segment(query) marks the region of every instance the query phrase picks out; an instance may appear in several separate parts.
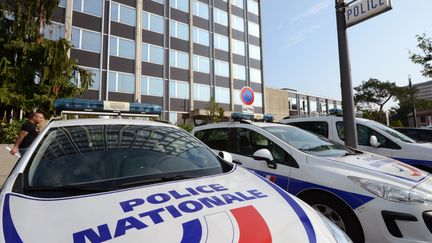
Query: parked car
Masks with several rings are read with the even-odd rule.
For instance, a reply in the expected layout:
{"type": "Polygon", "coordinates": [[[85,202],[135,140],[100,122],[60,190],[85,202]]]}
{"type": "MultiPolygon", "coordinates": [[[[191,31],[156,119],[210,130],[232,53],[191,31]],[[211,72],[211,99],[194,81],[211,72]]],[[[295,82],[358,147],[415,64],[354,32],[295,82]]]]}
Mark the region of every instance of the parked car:
{"type": "MultiPolygon", "coordinates": [[[[250,122],[241,119],[237,121],[211,124],[195,127],[191,133],[216,151],[227,151],[232,154],[233,162],[252,170],[278,185],[306,202],[326,216],[334,223],[347,232],[351,239],[355,242],[432,242],[432,179],[430,174],[404,163],[378,155],[352,149],[325,138],[293,126],[266,122],[250,122]]],[[[233,117],[242,118],[241,114],[233,117]]]]}
{"type": "Polygon", "coordinates": [[[208,147],[188,133],[174,126],[158,122],[123,119],[88,119],[80,120],[54,121],[39,135],[14,168],[1,190],[0,203],[2,217],[0,242],[62,243],[67,242],[81,243],[88,242],[199,242],[285,242],[289,240],[295,242],[351,242],[345,233],[302,201],[290,195],[275,185],[255,174],[232,164],[228,153],[222,153],[225,160],[211,151],[208,147]]]}
{"type": "Polygon", "coordinates": [[[392,129],[394,129],[399,132],[417,141],[418,142],[432,142],[432,128],[418,128],[396,127],[392,129]]]}
{"type": "MultiPolygon", "coordinates": [[[[432,144],[419,143],[405,135],[397,131],[378,122],[361,118],[356,118],[357,129],[358,149],[378,154],[401,161],[431,173],[432,171],[432,144]]],[[[343,118],[339,116],[331,116],[304,117],[284,119],[280,123],[296,126],[323,136],[342,144],[344,143],[344,129],[343,118]]]]}

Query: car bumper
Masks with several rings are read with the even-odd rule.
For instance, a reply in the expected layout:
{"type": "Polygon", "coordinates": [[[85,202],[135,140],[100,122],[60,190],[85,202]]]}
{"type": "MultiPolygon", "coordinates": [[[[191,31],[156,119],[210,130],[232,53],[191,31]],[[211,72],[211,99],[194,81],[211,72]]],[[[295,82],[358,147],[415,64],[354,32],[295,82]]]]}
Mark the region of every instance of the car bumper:
{"type": "Polygon", "coordinates": [[[362,225],[365,235],[366,242],[379,242],[383,243],[388,242],[396,243],[401,242],[432,242],[432,204],[418,204],[416,205],[392,202],[379,198],[377,198],[354,210],[362,225]]]}

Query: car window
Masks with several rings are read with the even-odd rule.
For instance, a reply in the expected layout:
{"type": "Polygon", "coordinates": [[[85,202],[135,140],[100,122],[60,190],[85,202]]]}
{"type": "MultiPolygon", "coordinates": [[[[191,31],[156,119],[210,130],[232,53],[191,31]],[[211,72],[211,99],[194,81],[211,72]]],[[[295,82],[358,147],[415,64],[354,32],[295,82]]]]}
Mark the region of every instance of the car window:
{"type": "Polygon", "coordinates": [[[289,123],[289,125],[292,125],[300,128],[317,134],[326,137],[328,137],[328,123],[324,121],[318,121],[314,122],[308,121],[303,121],[305,122],[301,122],[289,123]]]}
{"type": "Polygon", "coordinates": [[[373,127],[379,130],[384,132],[389,135],[395,138],[404,142],[411,143],[415,143],[415,140],[412,139],[395,130],[380,123],[375,121],[370,121],[373,127]]]}
{"type": "Polygon", "coordinates": [[[342,156],[348,154],[355,153],[346,147],[321,136],[315,134],[292,126],[270,126],[268,127],[264,127],[263,129],[269,132],[283,141],[289,144],[295,148],[303,152],[317,156],[328,157],[342,156]]]}
{"type": "Polygon", "coordinates": [[[252,130],[244,128],[237,128],[236,131],[234,153],[245,156],[252,157],[255,152],[262,148],[268,149],[271,153],[276,163],[287,164],[287,160],[289,156],[285,150],[276,144],[272,141],[261,134],[252,130]]]}
{"type": "MultiPolygon", "coordinates": [[[[357,137],[358,145],[367,146],[371,146],[370,143],[370,137],[372,136],[376,136],[378,141],[381,145],[378,147],[393,149],[400,149],[400,147],[392,141],[391,140],[387,138],[379,132],[375,130],[361,124],[356,124],[357,130],[357,137]]],[[[337,133],[340,139],[344,141],[344,126],[342,121],[340,121],[336,123],[337,133]]]]}
{"type": "Polygon", "coordinates": [[[200,131],[200,133],[195,133],[195,137],[196,136],[208,146],[213,149],[221,151],[225,151],[229,152],[230,151],[229,146],[229,129],[227,128],[214,128],[216,129],[211,129],[200,131]]]}
{"type": "Polygon", "coordinates": [[[29,187],[39,187],[80,185],[111,182],[126,179],[132,184],[136,181],[144,181],[147,176],[155,180],[165,177],[169,174],[184,174],[198,176],[221,173],[224,171],[220,160],[196,138],[184,131],[171,127],[131,125],[90,125],[88,126],[76,126],[52,128],[45,135],[28,164],[25,177],[29,187]]]}

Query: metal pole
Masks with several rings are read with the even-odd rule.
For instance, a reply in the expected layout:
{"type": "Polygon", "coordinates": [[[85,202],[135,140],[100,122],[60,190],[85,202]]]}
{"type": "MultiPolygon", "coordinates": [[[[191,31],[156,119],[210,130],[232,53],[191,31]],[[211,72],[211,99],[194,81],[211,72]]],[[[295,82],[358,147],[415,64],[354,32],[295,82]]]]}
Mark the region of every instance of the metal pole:
{"type": "Polygon", "coordinates": [[[409,87],[411,99],[412,107],[413,117],[414,127],[418,127],[417,126],[416,111],[414,99],[414,94],[412,90],[412,88],[411,75],[408,75],[409,83],[409,87]]]}
{"type": "Polygon", "coordinates": [[[346,30],[345,13],[345,9],[346,5],[344,0],[335,0],[336,6],[336,14],[337,26],[339,54],[340,73],[341,81],[342,103],[344,129],[345,145],[353,148],[357,148],[357,136],[355,118],[354,108],[353,91],[351,77],[347,38],[346,30]]]}

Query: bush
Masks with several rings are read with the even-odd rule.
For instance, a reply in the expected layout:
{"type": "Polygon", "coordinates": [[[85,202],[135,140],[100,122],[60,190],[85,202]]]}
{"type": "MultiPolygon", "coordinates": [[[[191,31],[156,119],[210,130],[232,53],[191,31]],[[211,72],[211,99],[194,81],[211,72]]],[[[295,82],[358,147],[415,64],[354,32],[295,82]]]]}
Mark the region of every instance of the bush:
{"type": "Polygon", "coordinates": [[[177,126],[188,132],[191,132],[194,127],[192,124],[181,124],[177,126]]]}
{"type": "Polygon", "coordinates": [[[17,138],[20,131],[21,126],[26,122],[25,118],[24,120],[16,121],[14,120],[10,123],[4,125],[2,124],[0,128],[0,144],[11,144],[15,143],[16,138],[17,138]]]}

